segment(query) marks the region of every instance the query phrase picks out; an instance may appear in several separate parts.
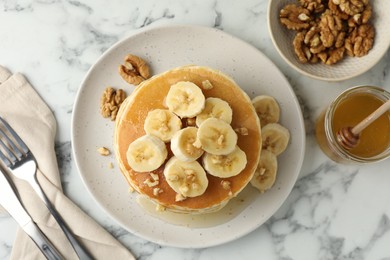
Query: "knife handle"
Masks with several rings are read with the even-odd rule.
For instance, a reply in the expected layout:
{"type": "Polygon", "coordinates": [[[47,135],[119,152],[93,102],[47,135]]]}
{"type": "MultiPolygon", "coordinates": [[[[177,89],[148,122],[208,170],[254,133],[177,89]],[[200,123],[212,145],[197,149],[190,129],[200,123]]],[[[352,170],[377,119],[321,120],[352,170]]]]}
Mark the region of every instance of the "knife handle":
{"type": "Polygon", "coordinates": [[[23,227],[24,230],[30,237],[41,251],[48,260],[59,260],[63,259],[59,252],[57,250],[51,243],[34,222],[30,222],[23,227]]]}
{"type": "Polygon", "coordinates": [[[19,200],[11,183],[6,176],[1,167],[0,168],[0,203],[9,213],[27,234],[31,237],[34,242],[42,252],[47,259],[52,260],[58,260],[63,259],[59,252],[55,248],[32,220],[24,208],[19,200]]]}

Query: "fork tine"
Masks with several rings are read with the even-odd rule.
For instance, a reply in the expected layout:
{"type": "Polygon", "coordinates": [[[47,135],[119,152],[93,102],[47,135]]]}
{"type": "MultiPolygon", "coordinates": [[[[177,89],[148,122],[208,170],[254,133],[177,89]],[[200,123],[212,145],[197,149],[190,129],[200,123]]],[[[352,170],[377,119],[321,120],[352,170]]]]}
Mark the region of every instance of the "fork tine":
{"type": "Polygon", "coordinates": [[[1,161],[3,161],[6,166],[9,167],[12,165],[9,159],[5,156],[1,150],[0,151],[0,157],[1,161]]]}
{"type": "MultiPolygon", "coordinates": [[[[1,136],[3,136],[9,146],[11,146],[13,152],[18,158],[22,158],[23,154],[21,153],[19,149],[14,143],[1,128],[0,131],[1,136]]],[[[2,141],[4,147],[5,146],[7,145],[3,142],[2,141]]]]}
{"type": "MultiPolygon", "coordinates": [[[[7,153],[8,157],[5,156],[3,152],[0,151],[0,157],[7,166],[7,167],[11,165],[12,163],[17,161],[17,158],[15,156],[7,146],[8,145],[5,145],[3,141],[0,138],[0,144],[3,148],[6,153],[7,153]]],[[[2,133],[4,132],[0,130],[1,134],[2,133]]]]}
{"type": "MultiPolygon", "coordinates": [[[[19,136],[7,122],[1,117],[0,116],[0,120],[6,128],[12,135],[15,139],[18,144],[22,149],[22,150],[26,155],[29,151],[29,150],[25,143],[22,140],[19,136]]],[[[9,139],[7,135],[6,137],[9,141],[14,150],[15,150],[19,151],[10,139],[9,139]]]]}

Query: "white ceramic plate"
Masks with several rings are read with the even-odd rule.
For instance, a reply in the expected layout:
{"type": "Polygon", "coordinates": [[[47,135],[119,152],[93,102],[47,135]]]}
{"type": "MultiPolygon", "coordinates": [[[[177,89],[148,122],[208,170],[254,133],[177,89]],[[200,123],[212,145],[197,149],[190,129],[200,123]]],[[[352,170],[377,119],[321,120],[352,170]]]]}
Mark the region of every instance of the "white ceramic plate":
{"type": "Polygon", "coordinates": [[[359,75],[367,71],[371,68],[381,59],[388,49],[390,45],[390,16],[387,11],[390,10],[390,1],[378,0],[371,0],[370,3],[373,8],[373,14],[371,21],[375,29],[375,34],[374,45],[367,55],[359,58],[346,56],[343,60],[331,66],[325,65],[321,63],[313,64],[303,64],[298,61],[292,45],[293,40],[295,36],[295,32],[288,29],[279,22],[279,12],[286,4],[293,3],[300,3],[296,0],[270,0],[268,8],[268,26],[272,41],[282,58],[292,67],[304,75],[320,80],[331,81],[339,81],[348,79],[359,75]]]}
{"type": "Polygon", "coordinates": [[[75,102],[72,123],[72,144],[75,161],[85,185],[100,206],[125,229],[143,238],[162,245],[190,248],[199,248],[217,245],[236,239],[254,230],[271,217],[282,204],[292,189],[299,174],[303,160],[305,144],[305,133],[301,111],[296,97],[287,80],[273,63],[257,49],[242,41],[217,29],[193,26],[169,26],[144,30],[116,44],[103,54],[101,58],[90,69],[81,85],[75,102]],[[128,52],[140,56],[150,64],[152,73],[157,74],[178,66],[189,64],[205,65],[220,70],[229,75],[252,97],[261,94],[273,95],[279,101],[281,108],[281,123],[291,131],[291,142],[287,150],[278,158],[279,166],[277,181],[273,188],[264,194],[252,191],[253,187],[248,187],[239,210],[235,211],[234,218],[221,217],[221,223],[215,222],[207,227],[192,227],[170,224],[150,215],[137,204],[136,193],[128,193],[128,186],[117,165],[114,156],[103,157],[97,153],[97,147],[106,146],[112,150],[114,123],[102,117],[99,112],[100,97],[105,87],[112,86],[125,89],[129,95],[134,88],[123,81],[117,71],[118,66],[128,52]],[[114,169],[107,168],[110,162],[114,163],[114,169]]]}

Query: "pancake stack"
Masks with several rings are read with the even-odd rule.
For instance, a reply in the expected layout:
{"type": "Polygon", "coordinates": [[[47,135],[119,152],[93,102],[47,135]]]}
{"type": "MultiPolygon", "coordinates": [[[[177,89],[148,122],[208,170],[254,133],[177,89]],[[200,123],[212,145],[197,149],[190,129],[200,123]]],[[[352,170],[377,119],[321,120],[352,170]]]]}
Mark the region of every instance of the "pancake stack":
{"type": "Polygon", "coordinates": [[[114,149],[122,173],[131,187],[139,193],[147,197],[158,205],[175,212],[198,214],[217,211],[227,204],[230,199],[236,196],[250,182],[258,165],[262,143],[259,119],[249,97],[231,78],[219,71],[204,66],[186,66],[176,68],[154,76],[140,84],[126,100],[122,103],[115,122],[114,149]]]}

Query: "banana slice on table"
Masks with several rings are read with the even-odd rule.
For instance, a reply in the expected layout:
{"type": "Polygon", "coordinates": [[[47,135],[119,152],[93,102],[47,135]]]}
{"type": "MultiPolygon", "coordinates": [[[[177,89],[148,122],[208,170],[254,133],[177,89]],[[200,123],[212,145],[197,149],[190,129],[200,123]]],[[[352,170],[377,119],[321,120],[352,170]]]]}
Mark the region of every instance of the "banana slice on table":
{"type": "Polygon", "coordinates": [[[195,140],[196,142],[197,136],[198,128],[194,127],[187,127],[179,131],[172,137],[171,142],[171,149],[173,153],[176,157],[182,161],[189,162],[197,160],[203,153],[203,149],[194,146],[195,140]]]}
{"type": "Polygon", "coordinates": [[[275,154],[266,150],[262,150],[259,163],[253,177],[252,178],[250,182],[252,186],[253,186],[258,189],[262,193],[271,188],[275,182],[276,178],[278,164],[277,163],[277,158],[275,154]]]}
{"type": "Polygon", "coordinates": [[[195,84],[191,82],[185,81],[181,81],[171,86],[166,98],[165,102],[170,111],[182,118],[189,118],[194,117],[200,113],[204,109],[205,103],[205,97],[202,92],[200,88],[195,84]]]}
{"type": "Polygon", "coordinates": [[[210,97],[205,100],[205,106],[201,113],[197,115],[196,120],[196,125],[199,127],[206,119],[211,118],[211,117],[220,119],[224,121],[229,124],[232,122],[232,110],[228,103],[220,98],[210,97]]]}
{"type": "Polygon", "coordinates": [[[208,184],[208,180],[205,172],[201,165],[197,161],[189,162],[184,162],[173,156],[166,164],[163,172],[166,180],[169,185],[176,193],[180,194],[185,197],[195,197],[203,194],[207,188],[208,184]]]}
{"type": "Polygon", "coordinates": [[[182,125],[180,118],[170,111],[163,109],[156,109],[149,112],[145,120],[144,129],[147,134],[153,135],[159,138],[165,142],[169,142],[174,134],[181,129],[182,125]]]}
{"type": "Polygon", "coordinates": [[[164,162],[167,157],[167,150],[165,145],[163,141],[156,137],[152,135],[144,135],[133,141],[129,146],[126,154],[128,163],[131,168],[135,171],[140,172],[147,172],[152,171],[160,167],[164,162]]]}
{"type": "Polygon", "coordinates": [[[203,150],[209,153],[217,155],[225,155],[231,153],[235,149],[237,142],[237,135],[231,126],[231,125],[220,119],[214,118],[208,118],[201,124],[198,130],[197,136],[197,140],[194,146],[199,146],[199,142],[203,150]]]}
{"type": "Polygon", "coordinates": [[[210,174],[214,176],[222,178],[226,178],[238,175],[245,167],[247,163],[247,158],[245,152],[241,150],[237,145],[235,149],[231,154],[225,155],[215,155],[207,153],[203,156],[203,165],[206,171],[210,174]]]}
{"type": "Polygon", "coordinates": [[[267,150],[275,154],[276,156],[282,153],[286,148],[288,144],[290,138],[290,134],[288,130],[288,129],[277,123],[270,123],[272,124],[268,124],[261,129],[262,141],[262,149],[267,150]]]}
{"type": "Polygon", "coordinates": [[[276,123],[279,121],[280,113],[280,108],[277,102],[273,97],[265,95],[261,95],[252,99],[252,103],[260,120],[260,123],[261,127],[262,127],[270,123],[276,123]]]}

